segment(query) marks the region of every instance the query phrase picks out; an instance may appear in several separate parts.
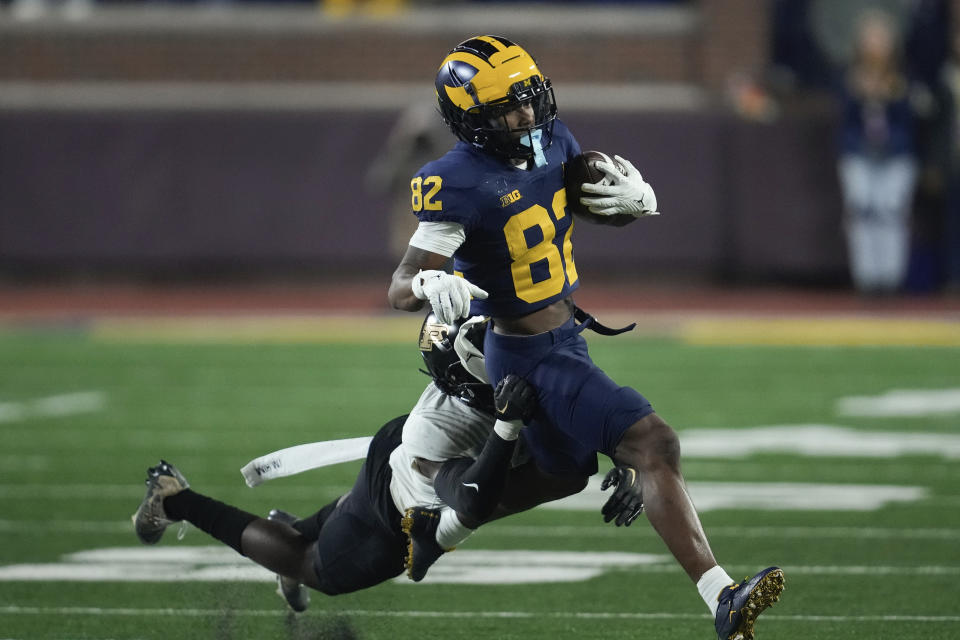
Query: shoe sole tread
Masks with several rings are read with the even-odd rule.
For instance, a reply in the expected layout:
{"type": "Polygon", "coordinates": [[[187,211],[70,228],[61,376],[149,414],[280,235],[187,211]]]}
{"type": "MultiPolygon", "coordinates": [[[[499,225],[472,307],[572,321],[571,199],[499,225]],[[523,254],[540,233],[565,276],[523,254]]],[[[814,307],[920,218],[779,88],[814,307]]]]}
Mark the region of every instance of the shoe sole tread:
{"type": "Polygon", "coordinates": [[[148,469],[146,482],[147,490],[146,495],[135,513],[131,517],[137,537],[144,544],[154,544],[158,543],[167,527],[175,522],[166,517],[162,504],[164,498],[189,488],[189,484],[181,473],[169,463],[162,460],[161,464],[148,469]]]}
{"type": "Polygon", "coordinates": [[[729,636],[729,640],[754,640],[754,627],[757,617],[765,610],[779,600],[785,585],[784,572],[780,569],[775,569],[763,577],[751,591],[744,605],[740,610],[742,620],[738,630],[729,636]]]}
{"type": "Polygon", "coordinates": [[[407,554],[404,560],[404,564],[407,576],[410,580],[417,582],[421,581],[426,575],[426,569],[414,571],[418,558],[415,553],[415,546],[414,537],[425,532],[419,530],[417,526],[418,522],[427,522],[423,518],[439,519],[439,514],[433,510],[417,508],[408,508],[401,519],[401,529],[403,533],[407,535],[407,554]],[[421,518],[417,518],[418,514],[421,518]]]}

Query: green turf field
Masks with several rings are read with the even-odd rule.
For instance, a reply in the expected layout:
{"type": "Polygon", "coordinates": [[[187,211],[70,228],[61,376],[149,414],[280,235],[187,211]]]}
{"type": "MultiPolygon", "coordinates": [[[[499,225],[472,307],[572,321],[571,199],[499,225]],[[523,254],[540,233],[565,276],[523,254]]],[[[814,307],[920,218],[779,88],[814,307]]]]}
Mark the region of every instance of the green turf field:
{"type": "MultiPolygon", "coordinates": [[[[713,627],[697,594],[643,518],[628,530],[601,523],[599,496],[582,508],[542,509],[489,525],[436,565],[423,584],[391,582],[361,593],[329,599],[316,593],[309,613],[295,618],[287,614],[269,578],[194,528],[180,542],[172,529],[155,549],[138,546],[129,518],[142,497],[144,470],[161,456],[177,464],[197,490],[263,515],[275,505],[299,514],[312,511],[349,488],[359,465],[351,462],[247,489],[238,469],[255,456],[290,444],[372,434],[383,422],[410,409],[426,382],[412,338],[420,320],[410,320],[410,341],[375,345],[298,341],[282,344],[102,338],[89,331],[0,331],[0,638],[521,638],[525,639],[710,638],[713,627]],[[465,583],[430,583],[434,574],[465,583]],[[550,569],[541,582],[519,583],[550,569]]],[[[960,409],[950,402],[960,388],[960,347],[697,346],[674,340],[590,337],[592,355],[616,380],[642,390],[693,451],[683,466],[718,560],[737,578],[777,563],[787,571],[787,589],[780,603],[760,618],[757,637],[762,640],[960,638],[960,409]],[[912,390],[933,395],[889,396],[892,390],[912,390]],[[882,416],[855,409],[890,405],[882,416]],[[753,452],[734,458],[740,446],[753,452]]]]}

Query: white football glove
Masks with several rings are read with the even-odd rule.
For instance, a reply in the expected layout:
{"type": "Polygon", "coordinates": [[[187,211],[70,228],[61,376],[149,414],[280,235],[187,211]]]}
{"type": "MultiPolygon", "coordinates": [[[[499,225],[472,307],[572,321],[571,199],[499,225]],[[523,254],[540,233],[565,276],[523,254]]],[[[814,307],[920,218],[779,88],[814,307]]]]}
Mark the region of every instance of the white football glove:
{"type": "Polygon", "coordinates": [[[622,174],[613,164],[601,161],[596,161],[595,166],[606,174],[606,179],[599,183],[583,183],[582,191],[596,194],[602,197],[581,197],[580,202],[588,207],[593,214],[608,215],[629,214],[637,218],[658,215],[656,196],[651,186],[645,182],[639,171],[627,160],[615,154],[614,158],[626,169],[626,175],[622,174]]]}
{"type": "Polygon", "coordinates": [[[474,285],[463,278],[437,270],[428,270],[419,272],[412,280],[412,291],[415,297],[421,300],[428,300],[438,320],[445,324],[452,324],[458,319],[469,315],[471,296],[481,299],[487,298],[487,292],[474,285]]]}

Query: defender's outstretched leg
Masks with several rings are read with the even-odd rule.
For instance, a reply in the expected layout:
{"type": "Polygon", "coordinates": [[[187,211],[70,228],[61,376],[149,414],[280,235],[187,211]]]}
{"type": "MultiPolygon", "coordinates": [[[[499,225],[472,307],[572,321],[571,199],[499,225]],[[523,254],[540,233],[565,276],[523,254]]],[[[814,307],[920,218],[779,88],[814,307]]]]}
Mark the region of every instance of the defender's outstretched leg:
{"type": "Polygon", "coordinates": [[[317,546],[287,524],[264,519],[193,491],[184,477],[172,464],[161,460],[160,464],[147,470],[146,495],[132,518],[137,536],[144,544],[156,544],[170,524],[185,520],[264,567],[316,589],[321,588],[313,565],[317,546]]]}
{"type": "MultiPolygon", "coordinates": [[[[278,573],[276,575],[278,586],[277,593],[282,596],[290,608],[296,612],[303,612],[308,608],[310,599],[309,590],[297,580],[278,573]]],[[[292,514],[278,509],[272,509],[268,515],[268,520],[286,524],[292,527],[299,519],[292,514]]]]}

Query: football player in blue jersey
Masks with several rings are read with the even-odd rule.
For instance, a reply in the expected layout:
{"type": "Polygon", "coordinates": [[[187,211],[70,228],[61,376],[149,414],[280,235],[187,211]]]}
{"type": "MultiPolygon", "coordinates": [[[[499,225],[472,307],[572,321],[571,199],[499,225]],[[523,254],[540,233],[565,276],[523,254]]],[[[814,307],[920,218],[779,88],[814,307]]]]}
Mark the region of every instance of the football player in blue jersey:
{"type": "MultiPolygon", "coordinates": [[[[718,639],[752,638],[756,616],[780,597],[784,572],[771,566],[739,585],[716,562],[681,475],[679,440],[674,431],[636,390],[616,384],[590,358],[581,332],[587,328],[609,336],[624,330],[607,329],[574,305],[571,295],[579,285],[571,239],[574,223],[564,186],[564,166],[581,152],[578,142],[558,117],[552,85],[529,53],[504,37],[485,35],[466,40],[453,49],[441,63],[435,83],[441,116],[458,139],[454,149],[426,165],[412,178],[412,208],[420,222],[393,277],[387,297],[394,308],[415,311],[428,302],[442,322],[451,323],[470,314],[489,317],[485,336],[486,370],[493,383],[511,374],[522,376],[537,389],[541,409],[521,435],[542,472],[588,476],[597,472],[597,452],[608,455],[616,465],[603,484],[615,486],[625,501],[641,496],[651,523],[691,579],[714,616],[718,639]],[[453,274],[445,271],[452,257],[453,274]]],[[[656,195],[631,163],[617,156],[624,173],[609,163],[596,163],[608,178],[597,184],[583,183],[581,202],[598,218],[619,226],[633,219],[657,214],[656,195]]],[[[628,524],[640,512],[637,508],[625,518],[617,515],[617,524],[628,524]]]]}

